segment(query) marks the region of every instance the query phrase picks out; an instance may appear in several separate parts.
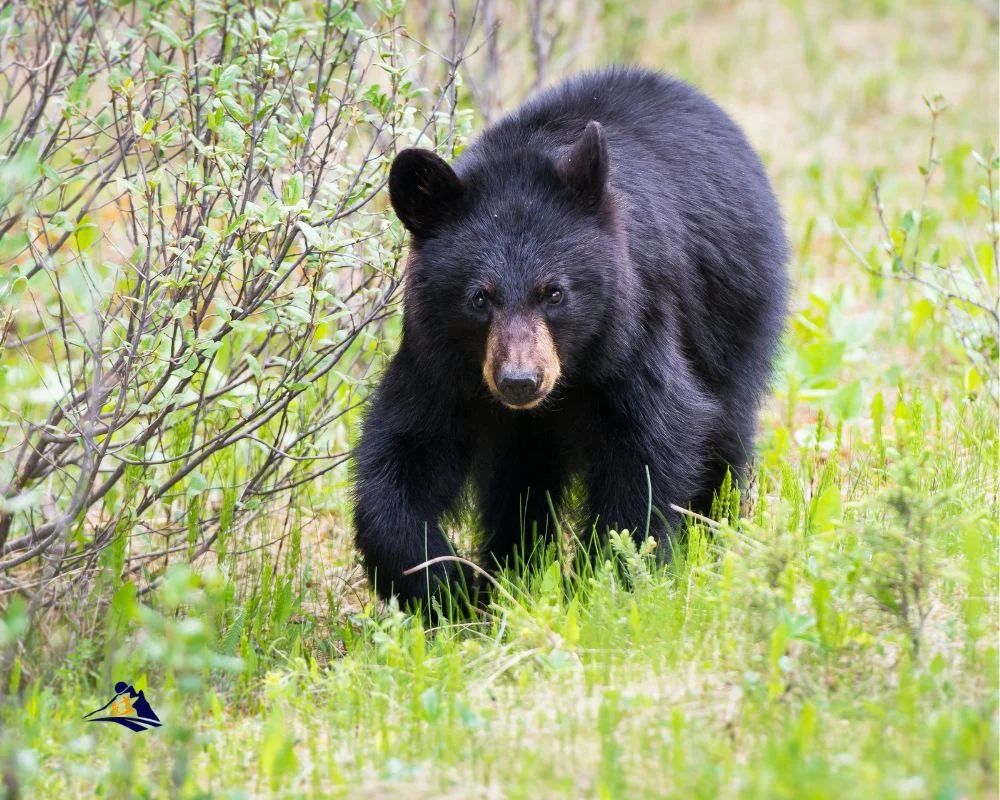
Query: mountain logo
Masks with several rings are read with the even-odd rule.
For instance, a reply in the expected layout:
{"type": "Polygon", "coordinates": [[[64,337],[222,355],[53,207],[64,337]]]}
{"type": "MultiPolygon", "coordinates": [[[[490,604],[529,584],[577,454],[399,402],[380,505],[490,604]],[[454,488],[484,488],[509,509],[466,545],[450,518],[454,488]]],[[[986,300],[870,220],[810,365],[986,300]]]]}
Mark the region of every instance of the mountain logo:
{"type": "Polygon", "coordinates": [[[136,691],[132,685],[120,680],[114,687],[114,696],[105,705],[85,716],[85,720],[92,722],[100,721],[117,723],[135,732],[139,732],[163,725],[146,699],[143,691],[136,691]],[[93,716],[104,712],[106,716],[93,716]]]}

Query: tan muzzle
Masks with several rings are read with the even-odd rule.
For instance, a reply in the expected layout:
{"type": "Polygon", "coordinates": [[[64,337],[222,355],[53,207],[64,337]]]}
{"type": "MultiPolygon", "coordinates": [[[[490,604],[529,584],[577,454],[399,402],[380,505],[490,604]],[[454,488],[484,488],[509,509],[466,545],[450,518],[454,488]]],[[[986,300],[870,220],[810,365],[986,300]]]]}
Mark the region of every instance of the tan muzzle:
{"type": "Polygon", "coordinates": [[[538,315],[516,314],[509,315],[495,314],[490,326],[483,369],[484,380],[493,395],[508,408],[523,410],[533,408],[541,404],[554,387],[560,375],[560,363],[554,342],[544,319],[538,315]]]}

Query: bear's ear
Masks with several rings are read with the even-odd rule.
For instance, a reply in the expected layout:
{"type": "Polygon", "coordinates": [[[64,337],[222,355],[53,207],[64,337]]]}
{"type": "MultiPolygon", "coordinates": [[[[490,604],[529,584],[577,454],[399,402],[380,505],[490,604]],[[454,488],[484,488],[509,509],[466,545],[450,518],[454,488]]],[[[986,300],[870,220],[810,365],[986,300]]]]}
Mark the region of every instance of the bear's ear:
{"type": "Polygon", "coordinates": [[[582,135],[557,165],[558,172],[586,206],[591,207],[597,206],[602,199],[608,175],[608,161],[606,141],[603,129],[598,121],[590,121],[585,128],[582,135]]]}
{"type": "Polygon", "coordinates": [[[452,168],[436,154],[424,149],[410,148],[398,153],[392,165],[389,177],[389,189],[392,206],[405,227],[415,236],[425,238],[431,235],[445,219],[453,213],[461,201],[464,193],[462,183],[452,168]]]}

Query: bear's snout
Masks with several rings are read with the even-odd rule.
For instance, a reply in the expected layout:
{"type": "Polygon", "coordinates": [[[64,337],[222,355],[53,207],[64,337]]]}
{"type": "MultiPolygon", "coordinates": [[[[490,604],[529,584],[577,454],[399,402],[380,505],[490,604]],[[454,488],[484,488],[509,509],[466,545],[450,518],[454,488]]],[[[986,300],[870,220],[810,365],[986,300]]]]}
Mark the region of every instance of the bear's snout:
{"type": "Polygon", "coordinates": [[[522,406],[537,399],[538,390],[541,384],[541,376],[529,370],[514,368],[505,368],[500,371],[498,386],[500,394],[509,405],[522,406]]]}
{"type": "Polygon", "coordinates": [[[497,314],[491,322],[483,367],[484,380],[492,394],[509,409],[529,409],[538,406],[553,389],[560,375],[560,365],[554,342],[545,320],[536,315],[516,314],[497,314]]]}

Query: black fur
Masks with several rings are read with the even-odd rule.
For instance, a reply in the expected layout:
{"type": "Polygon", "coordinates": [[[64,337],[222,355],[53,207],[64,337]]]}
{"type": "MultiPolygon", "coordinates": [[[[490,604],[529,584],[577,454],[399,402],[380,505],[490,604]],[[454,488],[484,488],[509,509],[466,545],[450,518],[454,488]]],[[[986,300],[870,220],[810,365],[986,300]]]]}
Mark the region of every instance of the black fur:
{"type": "Polygon", "coordinates": [[[413,236],[405,289],[403,339],[371,403],[356,453],[355,520],[357,544],[376,591],[408,601],[427,599],[427,589],[469,578],[452,561],[404,578],[404,569],[453,551],[438,523],[470,478],[477,493],[485,536],[481,562],[491,569],[511,556],[534,521],[541,536],[551,529],[545,492],[558,502],[571,476],[582,475],[590,517],[599,527],[646,532],[648,466],[655,508],[650,533],[662,541],[679,521],[669,504],[706,511],[727,467],[742,475],[752,454],[755,420],[786,318],[786,245],[779,209],[760,161],[737,126],[713,102],[679,80],[637,69],[610,69],[574,78],[540,95],[483,133],[451,167],[423,150],[400,153],[390,175],[390,199],[413,236]],[[512,411],[496,401],[484,385],[482,369],[490,311],[477,309],[471,300],[484,285],[494,288],[499,303],[532,306],[537,285],[562,286],[564,302],[542,308],[558,353],[562,373],[554,392],[536,410],[512,411]]]}

